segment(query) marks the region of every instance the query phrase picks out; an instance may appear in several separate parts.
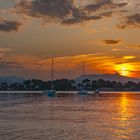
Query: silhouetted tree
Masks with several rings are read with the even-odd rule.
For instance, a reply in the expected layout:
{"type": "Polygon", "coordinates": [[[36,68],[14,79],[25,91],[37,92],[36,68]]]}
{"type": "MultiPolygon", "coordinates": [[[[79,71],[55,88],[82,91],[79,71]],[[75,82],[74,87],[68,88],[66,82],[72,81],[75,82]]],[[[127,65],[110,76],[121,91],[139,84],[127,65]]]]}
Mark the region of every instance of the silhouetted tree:
{"type": "MultiPolygon", "coordinates": [[[[131,81],[129,81],[123,84],[121,82],[111,81],[106,81],[102,79],[92,81],[92,83],[89,79],[85,79],[81,82],[83,83],[77,83],[73,80],[64,79],[60,79],[58,80],[54,80],[54,89],[57,90],[76,90],[77,86],[79,89],[82,88],[86,89],[91,90],[89,89],[95,90],[101,88],[111,88],[117,91],[124,90],[133,90],[137,91],[140,90],[140,82],[136,83],[131,81]]],[[[1,82],[0,85],[0,90],[47,90],[51,89],[52,85],[52,81],[45,81],[34,79],[30,80],[26,80],[22,83],[16,83],[8,84],[5,82],[1,82]]]]}

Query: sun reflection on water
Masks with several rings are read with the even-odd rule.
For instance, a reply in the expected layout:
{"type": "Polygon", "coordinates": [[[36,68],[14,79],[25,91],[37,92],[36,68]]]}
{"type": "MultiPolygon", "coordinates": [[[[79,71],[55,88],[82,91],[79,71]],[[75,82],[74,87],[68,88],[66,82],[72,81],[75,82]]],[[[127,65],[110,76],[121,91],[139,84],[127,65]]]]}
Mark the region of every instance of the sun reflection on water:
{"type": "Polygon", "coordinates": [[[129,95],[124,93],[123,93],[120,99],[119,110],[119,114],[120,114],[117,124],[118,129],[117,130],[115,133],[118,135],[120,135],[118,136],[125,139],[129,139],[129,136],[131,136],[131,134],[133,131],[133,129],[131,127],[131,122],[130,120],[132,119],[133,115],[131,112],[131,108],[129,108],[129,105],[133,103],[130,103],[129,95]]]}
{"type": "Polygon", "coordinates": [[[120,116],[121,114],[120,119],[123,121],[127,121],[128,117],[130,117],[128,105],[129,104],[129,100],[125,94],[123,94],[120,100],[120,116]]]}

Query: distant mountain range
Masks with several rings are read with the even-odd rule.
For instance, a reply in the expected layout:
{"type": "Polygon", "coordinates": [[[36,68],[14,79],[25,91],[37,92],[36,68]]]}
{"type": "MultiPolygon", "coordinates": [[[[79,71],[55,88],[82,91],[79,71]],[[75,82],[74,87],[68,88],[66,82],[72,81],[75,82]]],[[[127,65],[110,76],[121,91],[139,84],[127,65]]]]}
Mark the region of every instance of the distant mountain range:
{"type": "Polygon", "coordinates": [[[13,76],[0,76],[0,83],[3,82],[7,82],[8,84],[15,83],[15,82],[18,83],[22,83],[25,79],[21,77],[13,76]]]}
{"type": "MultiPolygon", "coordinates": [[[[75,81],[78,83],[82,82],[82,80],[87,79],[92,80],[90,81],[102,79],[106,81],[108,80],[113,81],[115,81],[123,83],[130,81],[136,82],[136,83],[140,82],[140,79],[133,78],[122,76],[118,74],[88,74],[90,75],[86,75],[83,77],[84,76],[80,76],[76,78],[75,77],[75,81]]],[[[9,84],[17,82],[15,83],[21,83],[26,80],[25,78],[16,76],[0,76],[0,83],[3,82],[7,82],[9,84]]]]}
{"type": "Polygon", "coordinates": [[[78,84],[80,82],[84,79],[88,79],[92,81],[95,80],[103,79],[103,80],[107,81],[107,80],[120,82],[123,83],[125,83],[129,81],[132,81],[137,83],[140,82],[140,79],[133,78],[122,76],[118,74],[90,74],[88,75],[83,76],[85,77],[81,76],[77,77],[75,80],[78,84]]]}

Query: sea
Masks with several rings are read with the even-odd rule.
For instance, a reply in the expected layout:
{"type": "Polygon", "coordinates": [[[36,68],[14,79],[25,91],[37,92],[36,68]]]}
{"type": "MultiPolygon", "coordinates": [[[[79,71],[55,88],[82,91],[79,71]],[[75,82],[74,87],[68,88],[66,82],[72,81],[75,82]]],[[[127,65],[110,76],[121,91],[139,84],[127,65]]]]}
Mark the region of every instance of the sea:
{"type": "Polygon", "coordinates": [[[31,93],[23,94],[0,94],[0,140],[140,140],[140,92],[109,92],[97,94],[79,95],[75,93],[66,93],[61,92],[55,97],[49,97],[43,94],[29,94],[31,93]]]}

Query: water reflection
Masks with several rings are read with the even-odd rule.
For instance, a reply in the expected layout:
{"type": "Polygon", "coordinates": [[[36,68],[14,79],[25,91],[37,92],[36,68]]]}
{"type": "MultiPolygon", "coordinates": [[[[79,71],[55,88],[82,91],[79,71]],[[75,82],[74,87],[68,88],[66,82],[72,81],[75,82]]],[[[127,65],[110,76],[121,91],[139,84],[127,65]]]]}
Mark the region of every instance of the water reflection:
{"type": "Polygon", "coordinates": [[[125,93],[122,93],[121,97],[120,97],[119,112],[120,116],[117,126],[118,124],[118,129],[116,129],[116,134],[122,139],[130,139],[130,137],[133,132],[132,126],[131,122],[132,123],[131,119],[133,118],[133,113],[132,115],[131,111],[132,107],[131,109],[130,104],[132,105],[133,104],[132,99],[130,102],[129,94],[125,93]]]}
{"type": "Polygon", "coordinates": [[[37,96],[12,96],[0,96],[0,139],[11,140],[23,140],[27,139],[34,140],[34,139],[49,140],[69,139],[70,140],[90,140],[95,139],[100,140],[139,140],[140,136],[139,131],[140,133],[140,111],[139,107],[140,101],[140,94],[128,93],[108,93],[96,96],[92,95],[82,96],[77,95],[79,94],[60,94],[58,97],[52,98],[43,95],[37,96]]]}
{"type": "Polygon", "coordinates": [[[129,119],[130,116],[131,118],[132,114],[130,114],[129,101],[128,95],[125,93],[123,93],[121,98],[120,99],[120,114],[121,116],[120,117],[121,121],[125,122],[126,121],[129,119]]]}

